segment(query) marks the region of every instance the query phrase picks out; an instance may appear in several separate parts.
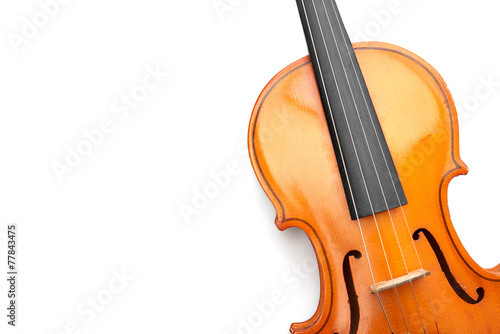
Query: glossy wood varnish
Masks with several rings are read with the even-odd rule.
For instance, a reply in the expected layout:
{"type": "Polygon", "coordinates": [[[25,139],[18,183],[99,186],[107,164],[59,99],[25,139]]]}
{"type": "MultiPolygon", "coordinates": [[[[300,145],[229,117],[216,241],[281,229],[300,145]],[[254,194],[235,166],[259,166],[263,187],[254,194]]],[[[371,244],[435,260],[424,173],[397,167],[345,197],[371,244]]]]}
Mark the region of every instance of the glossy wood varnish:
{"type": "Polygon", "coordinates": [[[455,176],[467,173],[467,167],[459,158],[458,125],[455,107],[446,85],[438,73],[419,57],[401,48],[381,43],[355,43],[355,50],[409,203],[403,207],[355,221],[351,220],[314,74],[308,56],[292,64],[276,76],[263,91],[254,109],[249,130],[249,147],[252,163],[258,179],[277,211],[276,225],[281,230],[296,226],[305,231],[311,241],[317,256],[320,271],[321,291],[318,310],[310,320],[292,325],[292,333],[353,333],[351,303],[346,286],[345,259],[350,268],[359,310],[359,324],[355,333],[391,333],[383,308],[395,333],[424,333],[424,325],[427,333],[500,333],[500,266],[487,271],[474,262],[462,245],[451,223],[447,203],[448,184],[455,176]],[[405,285],[379,293],[381,302],[370,290],[370,285],[402,276],[419,269],[430,270],[430,276],[405,285]],[[433,236],[446,262],[445,266],[456,281],[454,289],[428,239],[420,232],[420,239],[411,237],[422,228],[433,236]],[[461,290],[478,303],[468,303],[456,293],[461,290]],[[346,255],[353,251],[361,253],[361,258],[346,255]],[[484,290],[484,298],[479,298],[479,288],[484,290]]]}

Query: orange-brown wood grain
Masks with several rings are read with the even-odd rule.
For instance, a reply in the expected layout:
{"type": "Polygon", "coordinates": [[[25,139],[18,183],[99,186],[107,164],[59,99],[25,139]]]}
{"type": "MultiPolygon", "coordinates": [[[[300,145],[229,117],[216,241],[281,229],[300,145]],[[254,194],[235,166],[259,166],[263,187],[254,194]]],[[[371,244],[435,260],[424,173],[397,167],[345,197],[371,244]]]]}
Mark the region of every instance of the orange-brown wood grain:
{"type": "Polygon", "coordinates": [[[500,333],[500,267],[487,270],[476,264],[463,247],[451,223],[447,203],[448,184],[455,176],[467,173],[467,168],[459,157],[458,124],[455,106],[446,85],[438,73],[422,59],[403,49],[383,43],[355,43],[355,50],[409,203],[403,207],[355,221],[351,220],[313,70],[307,56],[284,69],[266,87],[257,102],[249,128],[249,149],[252,163],[258,179],[277,211],[276,225],[281,230],[293,227],[301,228],[309,237],[316,253],[320,271],[321,291],[318,310],[310,320],[292,325],[292,333],[353,333],[350,300],[346,286],[345,259],[351,270],[359,311],[359,326],[354,333],[391,333],[390,325],[394,333],[424,333],[423,326],[427,333],[500,333]],[[372,284],[403,276],[418,269],[430,270],[431,276],[379,293],[380,299],[369,290],[372,284]],[[415,233],[423,228],[434,237],[447,265],[440,264],[435,248],[423,233],[415,233]],[[456,291],[462,290],[475,303],[466,302],[456,291]],[[358,251],[362,257],[345,256],[352,251],[358,251]],[[444,268],[456,279],[454,287],[444,268]],[[484,299],[479,295],[484,290],[484,299]]]}

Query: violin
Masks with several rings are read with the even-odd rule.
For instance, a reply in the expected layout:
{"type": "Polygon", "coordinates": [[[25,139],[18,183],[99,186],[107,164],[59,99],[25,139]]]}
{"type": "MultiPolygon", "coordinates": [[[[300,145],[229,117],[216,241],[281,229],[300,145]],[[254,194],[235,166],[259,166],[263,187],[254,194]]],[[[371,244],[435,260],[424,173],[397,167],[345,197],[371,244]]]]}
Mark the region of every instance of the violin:
{"type": "Polygon", "coordinates": [[[451,222],[447,199],[450,180],[469,171],[459,155],[458,118],[452,96],[440,74],[420,57],[400,47],[380,42],[351,43],[338,9],[334,0],[296,0],[310,55],[291,64],[275,76],[263,90],[254,108],[249,127],[248,142],[251,161],[258,180],[277,211],[276,225],[281,231],[293,227],[302,229],[310,239],[317,258],[321,289],[318,309],[311,320],[291,325],[291,333],[360,334],[371,333],[500,333],[500,265],[491,269],[482,268],[471,258],[462,244],[451,222]]]}

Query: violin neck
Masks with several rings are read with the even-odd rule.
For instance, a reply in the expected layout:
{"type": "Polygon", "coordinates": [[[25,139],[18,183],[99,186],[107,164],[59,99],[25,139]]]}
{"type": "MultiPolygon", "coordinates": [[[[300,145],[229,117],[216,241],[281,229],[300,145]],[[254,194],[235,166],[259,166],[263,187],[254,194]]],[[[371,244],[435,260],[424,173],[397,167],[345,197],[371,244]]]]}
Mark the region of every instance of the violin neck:
{"type": "Polygon", "coordinates": [[[402,206],[408,203],[392,158],[352,45],[334,0],[296,0],[299,10],[316,78],[339,167],[352,219],[354,220],[402,206]]]}

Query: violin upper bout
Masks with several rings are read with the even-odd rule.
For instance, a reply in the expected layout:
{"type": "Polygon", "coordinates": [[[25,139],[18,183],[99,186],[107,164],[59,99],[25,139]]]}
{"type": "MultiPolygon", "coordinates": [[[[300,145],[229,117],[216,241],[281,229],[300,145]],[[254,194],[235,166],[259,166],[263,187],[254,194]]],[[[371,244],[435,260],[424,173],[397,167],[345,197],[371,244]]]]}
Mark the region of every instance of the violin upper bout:
{"type": "MultiPolygon", "coordinates": [[[[289,210],[301,212],[313,205],[310,201],[344,203],[345,197],[341,180],[337,177],[338,167],[316,82],[309,57],[305,57],[284,69],[268,84],[257,101],[250,123],[248,142],[251,160],[259,181],[277,210],[277,226],[281,226],[284,219],[292,217],[303,218],[289,210]]],[[[459,157],[458,118],[453,100],[443,80],[433,68],[417,56],[403,49],[385,43],[355,43],[356,54],[401,181],[405,189],[422,187],[422,177],[430,181],[425,185],[434,188],[439,187],[444,175],[451,174],[457,175],[467,173],[467,168],[459,157]]]]}

